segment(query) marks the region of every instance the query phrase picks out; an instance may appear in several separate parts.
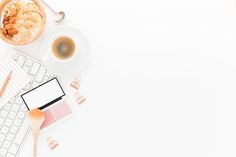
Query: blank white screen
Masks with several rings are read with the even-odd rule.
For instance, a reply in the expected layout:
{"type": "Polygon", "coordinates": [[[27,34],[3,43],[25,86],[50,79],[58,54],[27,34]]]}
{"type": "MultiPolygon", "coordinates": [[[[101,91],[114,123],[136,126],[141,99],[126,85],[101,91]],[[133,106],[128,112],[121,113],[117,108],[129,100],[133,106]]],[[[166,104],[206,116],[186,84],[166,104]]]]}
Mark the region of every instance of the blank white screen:
{"type": "Polygon", "coordinates": [[[37,88],[22,96],[22,97],[29,108],[30,110],[32,109],[41,107],[54,100],[64,95],[64,94],[59,84],[56,79],[54,79],[37,88]]]}

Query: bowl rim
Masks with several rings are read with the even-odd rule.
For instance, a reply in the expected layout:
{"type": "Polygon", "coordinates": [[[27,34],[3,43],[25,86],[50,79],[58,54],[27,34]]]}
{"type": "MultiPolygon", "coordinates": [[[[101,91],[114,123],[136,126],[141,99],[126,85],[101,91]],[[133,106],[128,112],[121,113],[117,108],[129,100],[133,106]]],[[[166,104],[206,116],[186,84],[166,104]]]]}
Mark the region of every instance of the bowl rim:
{"type": "MultiPolygon", "coordinates": [[[[40,13],[39,14],[41,15],[42,19],[42,24],[39,30],[34,37],[29,40],[23,41],[17,41],[11,40],[5,36],[1,28],[0,29],[0,38],[4,41],[10,44],[17,45],[25,45],[30,43],[34,41],[40,37],[45,29],[46,21],[46,14],[44,9],[40,1],[38,0],[30,0],[28,1],[33,1],[39,8],[40,9],[40,13]]],[[[10,3],[15,0],[1,0],[0,5],[0,21],[2,24],[1,16],[2,18],[2,12],[5,7],[8,3],[10,3]]],[[[1,27],[1,23],[0,25],[1,27]]]]}

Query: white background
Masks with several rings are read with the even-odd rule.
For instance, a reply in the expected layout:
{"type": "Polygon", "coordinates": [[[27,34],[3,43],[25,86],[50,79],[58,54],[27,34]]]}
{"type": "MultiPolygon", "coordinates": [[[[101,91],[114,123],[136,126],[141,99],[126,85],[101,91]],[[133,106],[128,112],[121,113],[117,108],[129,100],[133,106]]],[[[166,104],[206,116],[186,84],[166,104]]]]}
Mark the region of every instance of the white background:
{"type": "MultiPolygon", "coordinates": [[[[122,157],[158,157],[220,157],[224,156],[235,157],[236,153],[236,129],[235,125],[236,111],[236,0],[122,0],[47,0],[50,4],[58,10],[62,9],[66,12],[67,18],[65,24],[76,27],[88,37],[92,55],[90,67],[81,75],[82,81],[81,94],[85,95],[87,99],[86,103],[77,108],[75,117],[42,133],[39,146],[40,157],[122,157]],[[49,135],[57,139],[60,145],[55,151],[50,151],[46,143],[46,139],[49,135]]],[[[31,138],[28,138],[20,157],[31,156],[31,138]]],[[[26,52],[35,57],[39,56],[38,46],[31,46],[34,50],[26,52]]],[[[1,42],[1,51],[4,52],[7,46],[1,42]]],[[[48,18],[49,27],[56,27],[51,24],[48,18]]]]}

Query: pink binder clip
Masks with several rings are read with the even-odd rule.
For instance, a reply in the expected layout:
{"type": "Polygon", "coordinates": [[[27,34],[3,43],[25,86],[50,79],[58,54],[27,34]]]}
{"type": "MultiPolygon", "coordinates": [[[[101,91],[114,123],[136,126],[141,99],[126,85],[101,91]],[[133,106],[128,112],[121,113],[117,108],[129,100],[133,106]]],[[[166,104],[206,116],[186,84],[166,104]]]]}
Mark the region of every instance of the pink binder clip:
{"type": "Polygon", "coordinates": [[[73,80],[70,85],[71,87],[76,89],[77,91],[79,89],[80,85],[80,79],[78,78],[74,80],[73,80]]]}
{"type": "Polygon", "coordinates": [[[55,141],[52,137],[48,137],[47,140],[48,145],[51,150],[53,150],[57,147],[59,146],[59,145],[56,140],[55,141]]]}
{"type": "Polygon", "coordinates": [[[83,103],[86,99],[85,97],[81,95],[80,95],[77,91],[74,95],[76,101],[79,105],[83,103]]]}

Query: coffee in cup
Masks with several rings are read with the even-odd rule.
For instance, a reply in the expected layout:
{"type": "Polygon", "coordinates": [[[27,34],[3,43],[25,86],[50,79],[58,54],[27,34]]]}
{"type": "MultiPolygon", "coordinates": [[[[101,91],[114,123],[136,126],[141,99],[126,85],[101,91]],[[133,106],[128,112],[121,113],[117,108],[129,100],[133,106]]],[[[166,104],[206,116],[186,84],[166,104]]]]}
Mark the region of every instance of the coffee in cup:
{"type": "Polygon", "coordinates": [[[67,36],[60,36],[58,37],[53,41],[52,46],[52,52],[53,56],[59,60],[66,60],[71,58],[76,52],[76,47],[75,43],[73,39],[67,36]]]}

